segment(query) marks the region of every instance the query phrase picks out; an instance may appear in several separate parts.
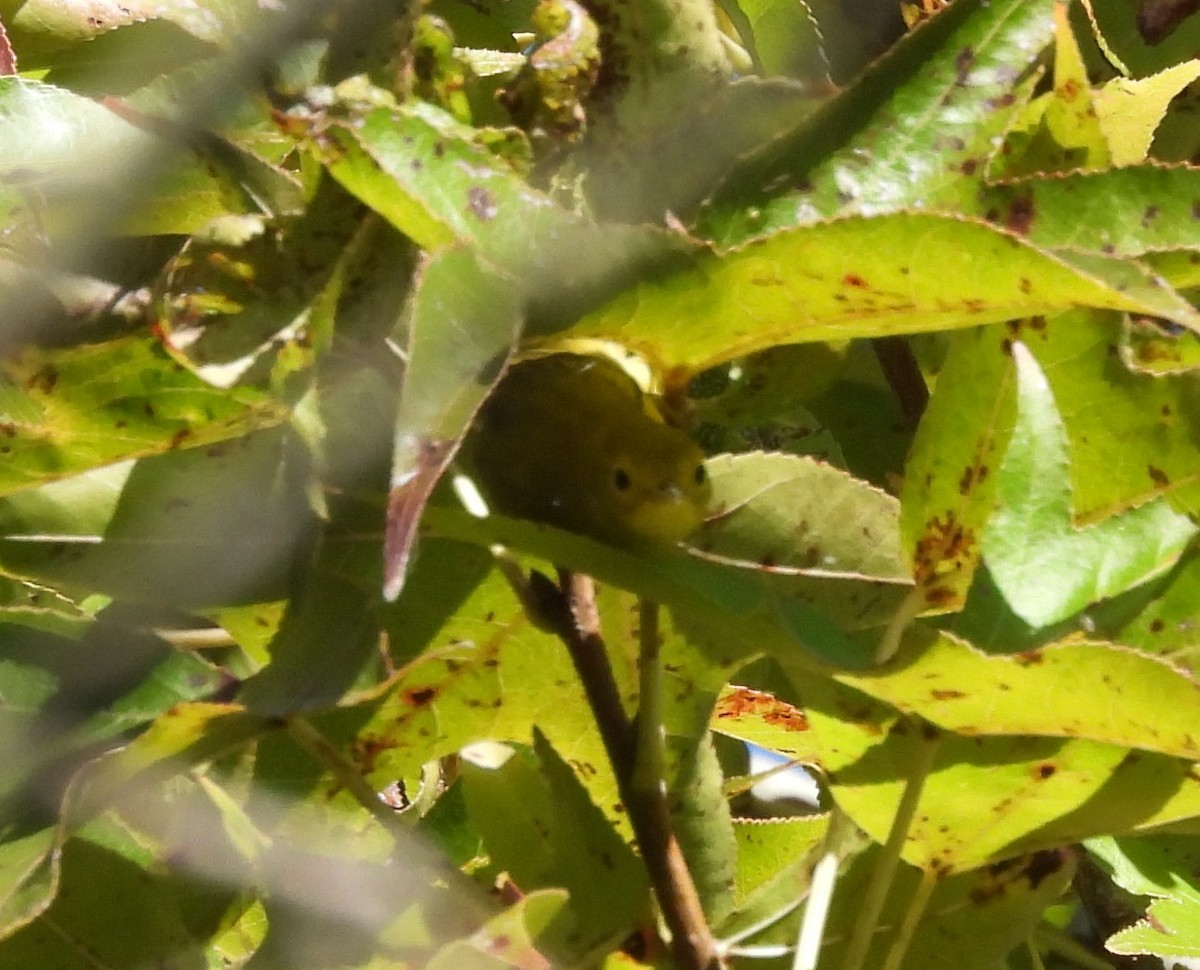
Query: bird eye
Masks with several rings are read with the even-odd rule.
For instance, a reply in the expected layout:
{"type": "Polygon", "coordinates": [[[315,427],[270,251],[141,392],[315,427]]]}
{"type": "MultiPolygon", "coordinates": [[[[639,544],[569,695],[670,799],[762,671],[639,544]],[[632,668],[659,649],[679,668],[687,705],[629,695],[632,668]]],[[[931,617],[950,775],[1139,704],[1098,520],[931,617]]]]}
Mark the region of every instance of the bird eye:
{"type": "Polygon", "coordinates": [[[705,467],[701,464],[696,467],[693,476],[695,485],[703,485],[707,479],[707,475],[705,467]]]}
{"type": "Polygon", "coordinates": [[[631,485],[631,480],[627,472],[622,468],[618,467],[615,472],[614,477],[614,484],[619,491],[625,491],[629,489],[631,485]]]}

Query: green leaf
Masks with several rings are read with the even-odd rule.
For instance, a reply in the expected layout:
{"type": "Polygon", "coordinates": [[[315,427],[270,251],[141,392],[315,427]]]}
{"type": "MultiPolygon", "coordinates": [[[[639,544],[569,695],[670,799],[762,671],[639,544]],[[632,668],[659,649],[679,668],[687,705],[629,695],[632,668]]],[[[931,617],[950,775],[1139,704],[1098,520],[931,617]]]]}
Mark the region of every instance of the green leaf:
{"type": "Polygon", "coordinates": [[[735,820],[734,831],[738,841],[738,866],[737,895],[739,906],[744,906],[756,894],[769,887],[770,882],[802,861],[812,862],[813,853],[820,847],[829,825],[828,814],[799,818],[735,820]]]}
{"type": "Polygon", "coordinates": [[[1011,346],[1017,367],[1017,417],[1011,441],[997,474],[998,507],[984,536],[983,547],[991,575],[1016,614],[1037,627],[1066,618],[1094,601],[1117,594],[1170,567],[1197,530],[1187,518],[1174,512],[1163,498],[1078,530],[1072,522],[1066,434],[1049,385],[1036,360],[1021,342],[1011,346]]]}
{"type": "Polygon", "coordinates": [[[685,249],[684,244],[671,234],[645,226],[598,225],[561,207],[480,145],[477,131],[422,101],[390,106],[386,93],[367,90],[360,101],[352,93],[331,111],[310,119],[314,139],[310,148],[343,186],[416,243],[433,252],[458,243],[473,247],[478,258],[514,276],[526,292],[546,296],[552,303],[564,293],[605,287],[612,278],[685,249]]]}
{"type": "Polygon", "coordinates": [[[1015,333],[1035,355],[1053,390],[1054,399],[1068,435],[1072,511],[1077,524],[1086,525],[1166,497],[1179,512],[1200,510],[1200,451],[1195,447],[1200,411],[1195,403],[1198,387],[1195,376],[1180,374],[1155,379],[1115,365],[1121,360],[1120,321],[1109,314],[1071,313],[1044,325],[1035,320],[1015,333]],[[1099,399],[1104,401],[1102,408],[1091,404],[1099,399]]]}
{"type": "Polygon", "coordinates": [[[1200,335],[1171,325],[1155,318],[1130,317],[1123,332],[1122,357],[1133,372],[1154,376],[1176,374],[1200,370],[1200,335]]]}
{"type": "Polygon", "coordinates": [[[1143,37],[1138,25],[1137,11],[1122,0],[1090,0],[1095,17],[1094,22],[1107,45],[1123,63],[1122,72],[1131,71],[1135,77],[1144,77],[1170,67],[1194,55],[1200,47],[1200,26],[1195,17],[1188,17],[1168,36],[1157,36],[1150,39],[1143,37]]]}
{"type": "Polygon", "coordinates": [[[909,576],[901,555],[896,525],[897,507],[892,497],[830,466],[804,456],[757,452],[713,457],[706,464],[713,485],[714,511],[692,541],[697,548],[721,560],[772,571],[869,579],[907,584],[909,576]]]}
{"type": "Polygon", "coordinates": [[[1200,195],[1200,172],[1192,168],[1171,167],[1149,163],[1111,169],[1032,176],[982,188],[979,194],[976,212],[1023,235],[1032,245],[1053,249],[1068,249],[1136,257],[1154,251],[1194,251],[1199,247],[1192,204],[1200,195]]]}
{"type": "Polygon", "coordinates": [[[0,494],[7,494],[123,460],[219,443],[256,429],[277,426],[287,415],[281,403],[258,390],[242,388],[223,393],[179,367],[153,340],[138,336],[50,351],[30,347],[5,361],[0,371],[0,414],[4,414],[0,494]]]}
{"type": "Polygon", "coordinates": [[[945,330],[1087,306],[1132,310],[1166,316],[1195,329],[1200,319],[1189,305],[1148,279],[1138,280],[1136,268],[1073,257],[1074,265],[986,225],[940,215],[899,214],[874,218],[848,218],[775,234],[724,254],[696,257],[688,269],[637,286],[569,328],[565,335],[614,339],[652,360],[697,370],[777,344],[945,330]]]}
{"type": "Polygon", "coordinates": [[[103,223],[116,231],[194,233],[218,217],[260,211],[249,196],[211,170],[176,143],[154,136],[92,100],[53,85],[16,77],[0,77],[0,113],[9,147],[0,166],[4,186],[0,193],[0,212],[7,218],[48,230],[54,235],[68,235],[104,215],[103,223]],[[136,172],[140,168],[145,187],[137,195],[118,196],[112,180],[112,172],[136,172]],[[40,197],[40,206],[30,215],[28,201],[32,193],[40,197]],[[120,202],[119,216],[114,225],[113,206],[120,202]]]}
{"type": "Polygon", "coordinates": [[[33,966],[54,966],[69,970],[93,970],[98,963],[110,968],[134,968],[170,955],[180,958],[189,951],[204,950],[208,936],[220,924],[222,905],[177,874],[150,874],[144,867],[108,848],[77,837],[64,846],[60,892],[44,914],[9,937],[0,950],[0,966],[7,970],[33,966]]]}
{"type": "Polygon", "coordinates": [[[58,856],[56,850],[59,844],[60,834],[56,827],[46,827],[15,838],[8,838],[0,847],[0,941],[37,917],[50,903],[56,891],[58,876],[58,856]]]}
{"type": "Polygon", "coordinates": [[[1013,373],[1007,338],[996,326],[955,333],[910,451],[901,496],[900,523],[902,545],[930,608],[961,608],[981,557],[980,540],[995,503],[998,463],[1008,444],[1013,420],[1013,373]]]}
{"type": "Polygon", "coordinates": [[[1135,80],[1119,78],[1109,82],[1095,94],[1095,108],[1101,125],[1112,148],[1112,163],[1117,166],[1137,164],[1144,161],[1149,153],[1155,132],[1173,98],[1200,76],[1200,60],[1192,60],[1172,67],[1148,77],[1135,80]]]}
{"type": "Polygon", "coordinates": [[[731,82],[713,83],[682,95],[660,89],[638,92],[640,113],[650,117],[638,119],[636,132],[619,126],[619,121],[602,129],[604,133],[589,140],[582,159],[591,174],[587,184],[588,199],[603,219],[625,222],[656,222],[667,211],[686,218],[723,181],[732,166],[758,154],[781,137],[789,135],[803,119],[812,114],[818,103],[810,86],[779,78],[744,77],[731,82]],[[702,154],[695,151],[698,144],[706,146],[702,154]]]}
{"type": "Polygon", "coordinates": [[[537,767],[513,749],[493,743],[483,743],[463,750],[462,778],[468,810],[474,825],[478,828],[494,864],[510,873],[518,886],[529,889],[563,887],[570,893],[567,909],[573,925],[557,927],[554,935],[560,948],[568,944],[576,955],[628,935],[646,916],[650,893],[643,868],[637,864],[631,850],[593,805],[570,769],[541,737],[535,734],[537,767]]]}
{"type": "Polygon", "coordinates": [[[195,606],[254,601],[280,588],[284,563],[294,555],[310,524],[310,514],[302,487],[309,465],[290,436],[269,430],[224,444],[164,454],[19,492],[0,502],[0,563],[6,571],[47,585],[104,592],[138,602],[195,606]]]}
{"type": "Polygon", "coordinates": [[[690,739],[676,780],[668,795],[674,831],[689,867],[707,920],[712,926],[720,923],[734,910],[737,866],[737,850],[729,806],[722,788],[723,777],[711,739],[706,732],[697,739],[690,739]]]}
{"type": "Polygon", "coordinates": [[[762,72],[767,75],[782,75],[811,80],[827,75],[829,67],[823,48],[824,39],[811,9],[807,4],[796,4],[771,0],[740,0],[735,4],[721,4],[727,15],[732,5],[744,16],[746,26],[750,28],[750,36],[740,38],[750,50],[762,72]]]}
{"type": "Polygon", "coordinates": [[[384,596],[393,601],[403,586],[421,512],[432,491],[456,453],[479,407],[504,369],[520,335],[524,319],[517,289],[512,280],[482,263],[470,249],[454,249],[429,259],[418,271],[412,297],[402,324],[407,342],[407,361],[395,428],[385,553],[384,596]]]}
{"type": "MultiPolygon", "coordinates": [[[[1076,867],[1068,850],[1056,850],[1015,857],[968,874],[946,876],[940,872],[911,940],[900,970],[958,970],[1003,965],[1004,958],[1027,939],[1042,920],[1044,912],[1067,892],[1076,867]]],[[[881,918],[880,928],[862,965],[883,966],[914,897],[921,892],[920,880],[930,877],[905,866],[898,874],[881,918]]],[[[876,855],[872,853],[861,856],[846,878],[839,881],[825,937],[831,941],[846,940],[861,915],[862,902],[876,855]]],[[[822,949],[822,958],[837,966],[845,945],[835,943],[822,949]]]]}
{"type": "Polygon", "coordinates": [[[817,759],[816,749],[803,711],[767,692],[731,685],[724,689],[717,701],[711,725],[713,731],[757,745],[795,761],[811,763],[817,759]]]}
{"type": "Polygon", "coordinates": [[[770,163],[750,170],[713,202],[704,217],[704,230],[725,245],[822,218],[853,213],[873,215],[925,207],[943,199],[952,206],[982,174],[995,147],[1031,89],[1019,79],[1035,64],[1052,33],[1051,0],[1009,0],[986,2],[961,2],[903,38],[892,50],[838,97],[826,104],[798,134],[773,147],[770,163]]]}
{"type": "Polygon", "coordinates": [[[836,679],[900,709],[916,713],[939,726],[970,736],[997,733],[1082,738],[1186,758],[1200,758],[1200,741],[1193,727],[1200,716],[1200,695],[1192,677],[1162,660],[1106,643],[1066,642],[1033,651],[1006,656],[986,655],[945,633],[935,639],[916,633],[892,669],[868,674],[839,674],[836,679]],[[1075,702],[1081,683],[1088,683],[1088,705],[1075,702]]]}
{"type": "Polygon", "coordinates": [[[532,553],[544,561],[560,564],[629,590],[669,607],[689,636],[717,663],[728,667],[764,650],[792,656],[802,663],[828,663],[857,667],[867,660],[861,647],[854,645],[809,601],[818,597],[815,589],[787,589],[792,577],[784,577],[777,584],[771,576],[707,562],[678,550],[648,550],[634,554],[547,526],[493,516],[481,521],[447,509],[434,508],[427,511],[425,525],[435,535],[478,544],[496,543],[532,553]]]}
{"type": "Polygon", "coordinates": [[[1200,623],[1200,558],[1193,547],[1149,601],[1142,604],[1132,618],[1127,618],[1112,634],[1114,640],[1140,650],[1166,658],[1195,674],[1200,673],[1200,647],[1196,641],[1195,630],[1200,623]]]}
{"type": "Polygon", "coordinates": [[[90,627],[95,618],[95,613],[88,603],[77,603],[54,589],[26,581],[1,577],[0,582],[0,624],[14,624],[55,633],[62,636],[78,638],[90,627]]]}
{"type": "Polygon", "coordinates": [[[503,970],[517,966],[542,966],[545,959],[542,950],[547,929],[554,926],[568,907],[568,895],[560,890],[542,890],[526,894],[503,912],[490,920],[468,940],[455,941],[442,949],[425,966],[425,970],[503,970]]]}
{"type": "Polygon", "coordinates": [[[1134,894],[1155,897],[1143,919],[1115,934],[1106,941],[1106,948],[1117,954],[1152,954],[1166,959],[1172,957],[1194,957],[1200,954],[1200,922],[1197,918],[1200,905],[1200,881],[1196,876],[1200,858],[1194,837],[1162,836],[1147,836],[1139,838],[1122,838],[1102,837],[1087,841],[1087,848],[1094,856],[1098,856],[1111,872],[1118,885],[1134,894]]]}

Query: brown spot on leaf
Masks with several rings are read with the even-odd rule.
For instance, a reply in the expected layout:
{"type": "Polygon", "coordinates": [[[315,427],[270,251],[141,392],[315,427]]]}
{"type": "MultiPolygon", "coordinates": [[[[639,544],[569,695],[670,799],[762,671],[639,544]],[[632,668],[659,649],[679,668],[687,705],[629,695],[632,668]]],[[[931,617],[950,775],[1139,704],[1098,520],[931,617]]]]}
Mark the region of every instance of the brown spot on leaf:
{"type": "Polygon", "coordinates": [[[415,707],[420,707],[428,705],[437,695],[437,690],[432,687],[424,687],[426,688],[412,689],[405,692],[408,702],[415,707]]]}
{"type": "Polygon", "coordinates": [[[868,288],[869,285],[865,279],[855,274],[846,274],[843,278],[843,284],[851,287],[863,289],[868,288]]]}
{"type": "Polygon", "coordinates": [[[959,523],[954,511],[948,511],[944,520],[936,516],[926,523],[921,537],[918,541],[915,553],[916,578],[919,584],[931,586],[935,576],[943,571],[945,563],[949,562],[956,568],[961,568],[963,561],[969,558],[977,545],[975,533],[959,523]]]}
{"type": "Polygon", "coordinates": [[[468,207],[472,214],[482,221],[490,221],[498,214],[498,208],[494,199],[489,191],[479,186],[472,186],[468,191],[468,207]]]}
{"type": "Polygon", "coordinates": [[[57,369],[51,365],[47,365],[35,373],[27,382],[27,386],[46,394],[52,393],[57,383],[59,375],[57,369]]]}
{"type": "Polygon", "coordinates": [[[1005,219],[1005,225],[1010,231],[1022,235],[1028,235],[1034,219],[1034,208],[1033,197],[1031,192],[1015,196],[1008,208],[1005,219]]]}
{"type": "Polygon", "coordinates": [[[1146,208],[1143,214],[1141,222],[1143,227],[1148,227],[1152,222],[1156,220],[1160,213],[1159,207],[1152,205],[1146,208]]]}
{"type": "Polygon", "coordinates": [[[967,696],[965,692],[953,689],[936,689],[930,692],[934,700],[954,700],[963,698],[967,696]]]}
{"type": "Polygon", "coordinates": [[[717,704],[714,713],[718,719],[749,717],[757,717],[774,726],[790,731],[808,731],[808,722],[803,712],[792,705],[779,700],[770,693],[743,687],[732,687],[722,695],[717,704]]]}
{"type": "Polygon", "coordinates": [[[969,46],[964,46],[959,52],[955,59],[955,67],[958,83],[963,83],[973,66],[975,59],[975,52],[973,48],[969,46]]]}
{"type": "Polygon", "coordinates": [[[977,472],[975,466],[969,465],[964,468],[962,475],[960,476],[958,488],[961,495],[967,496],[977,479],[977,472]]]}
{"type": "Polygon", "coordinates": [[[924,596],[926,603],[932,607],[939,608],[950,605],[957,601],[959,594],[954,590],[948,587],[942,586],[930,587],[925,590],[924,596]]]}
{"type": "Polygon", "coordinates": [[[1147,469],[1150,477],[1157,487],[1164,488],[1170,484],[1170,480],[1167,474],[1162,470],[1150,464],[1147,469]]]}
{"type": "Polygon", "coordinates": [[[1041,780],[1046,780],[1053,776],[1057,772],[1057,768],[1053,763],[1045,762],[1035,767],[1035,777],[1041,780]]]}

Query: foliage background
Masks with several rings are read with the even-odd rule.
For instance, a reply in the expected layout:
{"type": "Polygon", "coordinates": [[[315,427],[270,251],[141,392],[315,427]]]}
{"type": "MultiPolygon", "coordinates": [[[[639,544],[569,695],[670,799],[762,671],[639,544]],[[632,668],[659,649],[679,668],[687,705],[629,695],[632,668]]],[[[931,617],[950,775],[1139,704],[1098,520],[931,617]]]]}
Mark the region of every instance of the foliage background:
{"type": "MultiPolygon", "coordinates": [[[[436,967],[662,963],[646,880],[595,724],[563,645],[530,622],[488,549],[501,541],[528,567],[560,564],[598,578],[605,638],[628,711],[637,707],[638,596],[662,603],[666,782],[710,925],[725,940],[804,893],[822,851],[844,858],[820,965],[844,960],[907,788],[921,799],[893,846],[904,859],[862,966],[938,967],[1114,966],[1121,954],[1200,955],[1196,515],[1199,508],[1200,126],[1196,124],[1200,18],[1183,19],[1152,45],[1150,24],[1177,5],[1112,1],[958,0],[907,32],[891,5],[779,2],[386,4],[90,3],[0,1],[0,367],[0,967],[436,967]],[[476,410],[512,354],[586,338],[622,343],[659,371],[668,400],[690,400],[716,494],[714,514],[686,548],[627,551],[530,523],[470,517],[442,479],[476,410]],[[825,811],[764,822],[744,796],[743,740],[818,769],[825,811]],[[419,796],[401,815],[375,797],[401,779],[419,796]],[[441,793],[435,762],[454,755],[451,784],[441,793]]],[[[794,915],[750,937],[757,945],[794,941],[794,915]]],[[[763,950],[734,964],[792,964],[763,950]]]]}

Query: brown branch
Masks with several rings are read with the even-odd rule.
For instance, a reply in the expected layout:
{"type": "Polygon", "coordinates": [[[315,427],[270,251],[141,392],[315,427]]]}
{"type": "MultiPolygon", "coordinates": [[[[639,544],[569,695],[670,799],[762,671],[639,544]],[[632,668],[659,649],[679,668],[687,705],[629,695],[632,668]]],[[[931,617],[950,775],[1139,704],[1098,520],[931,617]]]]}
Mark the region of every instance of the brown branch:
{"type": "Polygon", "coordinates": [[[680,970],[716,970],[722,966],[717,944],[708,928],[695,886],[672,827],[664,784],[644,786],[633,784],[638,758],[635,728],[625,714],[602,637],[593,581],[588,576],[560,569],[560,598],[557,632],[567,646],[598,725],[658,903],[670,933],[676,963],[680,970]]]}
{"type": "Polygon", "coordinates": [[[915,430],[925,410],[929,396],[928,388],[907,337],[902,336],[876,337],[872,342],[875,353],[890,387],[897,398],[908,430],[915,430]]]}

